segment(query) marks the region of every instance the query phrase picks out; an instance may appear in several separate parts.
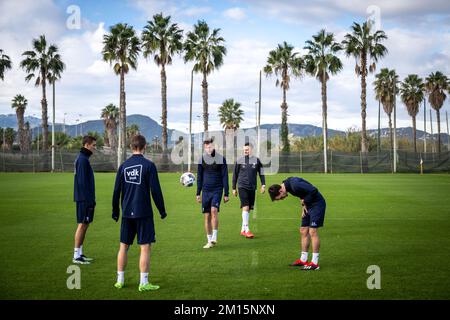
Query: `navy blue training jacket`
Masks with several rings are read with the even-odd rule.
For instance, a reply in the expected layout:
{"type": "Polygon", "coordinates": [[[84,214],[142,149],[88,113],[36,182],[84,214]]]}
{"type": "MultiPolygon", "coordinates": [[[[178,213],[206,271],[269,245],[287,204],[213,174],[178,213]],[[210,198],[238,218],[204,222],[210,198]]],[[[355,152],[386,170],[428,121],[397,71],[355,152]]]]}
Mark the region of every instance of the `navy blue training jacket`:
{"type": "Polygon", "coordinates": [[[92,152],[85,148],[82,148],[75,161],[74,166],[74,202],[91,202],[95,203],[95,188],[94,175],[93,170],[90,164],[89,158],[92,154],[92,152]]]}
{"type": "Polygon", "coordinates": [[[323,197],[316,187],[307,181],[301,178],[297,177],[290,177],[283,181],[284,186],[285,184],[286,191],[295,196],[300,198],[304,201],[306,205],[314,203],[325,199],[323,197]]]}
{"type": "Polygon", "coordinates": [[[119,205],[120,199],[122,210],[123,218],[140,218],[153,217],[153,212],[151,203],[150,194],[161,216],[165,216],[166,214],[163,196],[159,181],[157,170],[155,164],[140,154],[134,154],[119,167],[116,177],[112,202],[113,210],[113,214],[119,217],[120,210],[119,205]]]}
{"type": "Polygon", "coordinates": [[[197,197],[202,191],[218,191],[224,188],[224,197],[229,195],[228,171],[227,164],[225,158],[214,150],[211,155],[204,153],[198,166],[197,179],[197,197]]]}

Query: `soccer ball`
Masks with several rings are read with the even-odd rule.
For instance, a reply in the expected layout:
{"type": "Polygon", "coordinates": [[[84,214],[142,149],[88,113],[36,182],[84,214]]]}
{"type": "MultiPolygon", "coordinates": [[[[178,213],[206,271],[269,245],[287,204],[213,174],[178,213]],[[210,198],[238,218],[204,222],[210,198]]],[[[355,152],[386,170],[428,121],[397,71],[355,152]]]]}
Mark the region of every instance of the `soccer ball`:
{"type": "Polygon", "coordinates": [[[189,187],[193,186],[194,183],[196,179],[194,175],[190,172],[185,172],[187,173],[182,174],[180,178],[180,183],[185,187],[189,187]]]}

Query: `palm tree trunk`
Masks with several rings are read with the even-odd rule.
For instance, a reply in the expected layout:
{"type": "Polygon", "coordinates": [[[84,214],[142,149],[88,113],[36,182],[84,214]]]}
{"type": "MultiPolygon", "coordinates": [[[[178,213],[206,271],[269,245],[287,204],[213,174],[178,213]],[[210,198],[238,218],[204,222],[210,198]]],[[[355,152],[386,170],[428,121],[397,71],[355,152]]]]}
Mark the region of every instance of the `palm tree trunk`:
{"type": "Polygon", "coordinates": [[[327,88],[326,86],[325,71],[323,77],[321,81],[322,86],[321,90],[322,98],[322,116],[323,124],[322,128],[323,132],[323,142],[324,162],[324,172],[327,173],[328,171],[327,166],[328,168],[327,159],[327,143],[328,139],[327,132],[327,88]]]}
{"type": "Polygon", "coordinates": [[[121,68],[120,79],[120,96],[119,117],[119,121],[120,133],[119,140],[120,138],[119,153],[119,162],[121,163],[125,161],[126,155],[126,101],[125,84],[124,73],[123,68],[121,68]]]}
{"type": "Polygon", "coordinates": [[[436,111],[437,117],[436,122],[437,120],[438,134],[438,153],[441,153],[441,138],[440,131],[441,133],[440,128],[440,111],[438,108],[436,111]]]}
{"type": "Polygon", "coordinates": [[[287,152],[289,152],[290,148],[288,136],[287,116],[287,112],[288,106],[286,100],[286,90],[287,89],[283,88],[283,100],[281,106],[282,113],[281,130],[281,135],[283,147],[282,145],[282,151],[287,152]]]}
{"type": "Polygon", "coordinates": [[[24,127],[24,109],[20,107],[19,107],[17,108],[16,109],[16,113],[18,125],[19,147],[20,146],[20,151],[24,152],[25,146],[24,127]]]}
{"type": "Polygon", "coordinates": [[[46,81],[47,81],[46,77],[45,72],[41,72],[42,94],[41,106],[42,108],[42,128],[43,132],[42,136],[43,136],[42,142],[43,146],[43,150],[46,151],[48,150],[48,112],[46,94],[46,81]]]}
{"type": "Polygon", "coordinates": [[[414,152],[417,153],[416,132],[416,116],[414,116],[412,117],[413,127],[413,136],[414,152]]]}
{"type": "Polygon", "coordinates": [[[206,73],[203,73],[202,89],[203,105],[203,116],[204,128],[204,132],[208,132],[208,88],[207,77],[206,73]]]}
{"type": "Polygon", "coordinates": [[[161,73],[161,85],[162,107],[162,144],[163,152],[166,151],[167,147],[167,115],[167,90],[166,75],[165,68],[164,64],[162,64],[161,73]]]}
{"type": "Polygon", "coordinates": [[[391,113],[388,114],[389,121],[389,125],[390,139],[390,151],[393,152],[393,135],[392,120],[391,113]]]}

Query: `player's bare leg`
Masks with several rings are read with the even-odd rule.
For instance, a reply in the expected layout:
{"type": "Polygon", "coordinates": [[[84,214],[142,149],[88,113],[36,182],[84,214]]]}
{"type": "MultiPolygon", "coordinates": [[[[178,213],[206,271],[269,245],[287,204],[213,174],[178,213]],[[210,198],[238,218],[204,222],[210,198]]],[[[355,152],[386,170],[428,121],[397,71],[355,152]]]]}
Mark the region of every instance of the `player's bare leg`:
{"type": "Polygon", "coordinates": [[[74,240],[74,252],[73,261],[74,263],[85,264],[89,264],[92,259],[91,258],[87,258],[83,255],[82,248],[87,230],[89,226],[89,224],[85,223],[79,223],[76,230],[74,240]]]}
{"type": "Polygon", "coordinates": [[[117,281],[115,285],[115,287],[121,289],[124,285],[124,274],[128,259],[127,253],[128,251],[129,246],[127,244],[121,243],[120,242],[120,246],[117,258],[117,281]]]}
{"type": "Polygon", "coordinates": [[[204,213],[204,223],[205,229],[207,236],[208,242],[203,248],[207,249],[212,247],[214,245],[211,243],[212,235],[212,222],[211,213],[204,213]]]}
{"type": "Polygon", "coordinates": [[[212,232],[211,243],[215,245],[217,242],[217,237],[219,221],[218,216],[218,210],[216,207],[212,207],[211,210],[211,218],[212,232]]]}
{"type": "Polygon", "coordinates": [[[301,267],[307,265],[308,255],[308,253],[311,241],[311,237],[309,231],[310,227],[302,227],[300,228],[301,240],[301,252],[300,259],[297,260],[290,265],[293,266],[299,266],[301,267]]]}
{"type": "Polygon", "coordinates": [[[145,244],[144,245],[140,245],[141,250],[140,255],[139,268],[140,266],[140,280],[139,291],[150,291],[159,289],[159,285],[153,285],[149,283],[148,278],[150,259],[151,244],[145,244]]]}
{"type": "Polygon", "coordinates": [[[308,265],[304,267],[304,270],[319,270],[320,268],[318,263],[319,257],[320,244],[320,240],[317,228],[309,228],[309,234],[311,239],[312,249],[312,257],[311,261],[308,265]]]}

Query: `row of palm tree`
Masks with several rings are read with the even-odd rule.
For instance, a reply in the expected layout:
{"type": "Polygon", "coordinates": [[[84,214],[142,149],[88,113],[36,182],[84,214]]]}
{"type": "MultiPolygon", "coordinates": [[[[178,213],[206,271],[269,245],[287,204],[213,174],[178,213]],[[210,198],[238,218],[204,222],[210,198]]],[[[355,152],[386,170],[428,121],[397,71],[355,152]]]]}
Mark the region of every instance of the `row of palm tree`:
{"type": "MultiPolygon", "coordinates": [[[[166,66],[171,64],[175,54],[183,54],[185,63],[194,62],[192,71],[203,75],[202,84],[203,114],[204,131],[208,132],[208,75],[222,65],[226,54],[225,41],[220,35],[220,29],[211,30],[205,21],[198,21],[194,26],[194,30],[183,39],[183,32],[176,23],[172,23],[170,16],[165,16],[161,13],[153,16],[152,20],[148,21],[140,39],[131,25],[120,23],[110,27],[109,33],[105,34],[103,40],[103,59],[111,64],[116,75],[120,76],[120,95],[118,111],[108,105],[102,112],[108,137],[113,145],[118,144],[115,137],[118,117],[120,157],[124,157],[126,139],[126,110],[125,77],[129,70],[137,68],[137,61],[141,50],[145,58],[152,58],[161,69],[162,135],[163,149],[167,149],[167,85],[166,66]]],[[[289,151],[287,118],[288,114],[287,94],[291,79],[302,77],[305,73],[316,78],[321,83],[323,145],[326,160],[327,140],[327,83],[331,76],[341,71],[343,66],[337,54],[343,50],[347,56],[352,56],[356,59],[355,70],[356,74],[361,80],[361,151],[366,153],[368,149],[366,122],[366,109],[367,75],[375,71],[377,63],[387,54],[388,50],[382,43],[387,37],[383,30],[374,30],[372,22],[365,22],[361,24],[355,22],[351,27],[351,32],[345,35],[344,40],[340,43],[336,41],[334,35],[323,29],[306,42],[304,48],[308,53],[303,56],[294,51],[294,47],[286,42],[279,44],[275,50],[270,51],[263,72],[268,76],[275,75],[277,79],[275,84],[281,88],[283,96],[281,106],[281,134],[283,151],[289,151]]],[[[445,92],[449,90],[448,78],[440,72],[433,73],[427,78],[426,83],[421,83],[417,75],[409,75],[398,89],[398,77],[394,71],[386,68],[377,73],[374,85],[377,99],[389,117],[389,125],[392,138],[392,125],[391,114],[395,104],[395,97],[399,91],[401,98],[413,120],[413,128],[420,102],[426,92],[430,103],[437,113],[438,133],[440,133],[440,118],[439,111],[446,97],[445,92]]],[[[24,52],[25,59],[20,63],[27,73],[26,81],[35,78],[35,84],[42,87],[42,120],[44,149],[48,144],[46,81],[53,85],[53,94],[55,81],[61,77],[64,67],[55,45],[47,45],[45,35],[33,40],[33,50],[24,52]]],[[[0,49],[0,75],[2,80],[5,70],[11,68],[10,59],[0,49]]],[[[220,122],[228,127],[237,127],[226,120],[220,122]]],[[[237,114],[233,116],[237,121],[242,115],[237,114]]],[[[228,114],[233,109],[228,108],[228,114]]]]}
{"type": "Polygon", "coordinates": [[[162,138],[163,150],[167,150],[167,83],[166,66],[171,64],[174,55],[184,53],[185,62],[194,61],[193,72],[203,74],[202,86],[204,131],[208,131],[208,87],[207,76],[223,64],[223,58],[226,53],[226,49],[224,45],[224,39],[219,35],[220,29],[211,30],[205,21],[199,21],[194,26],[194,30],[187,33],[185,41],[183,43],[183,32],[176,23],[171,23],[171,16],[165,16],[161,13],[153,16],[153,20],[148,21],[140,39],[131,25],[120,23],[110,27],[109,33],[103,36],[103,59],[111,64],[115,73],[120,76],[119,128],[119,155],[123,161],[125,154],[126,132],[126,112],[125,75],[132,69],[136,69],[138,56],[141,51],[146,59],[152,57],[155,63],[160,67],[161,85],[162,113],[161,119],[162,127],[162,138]]]}

